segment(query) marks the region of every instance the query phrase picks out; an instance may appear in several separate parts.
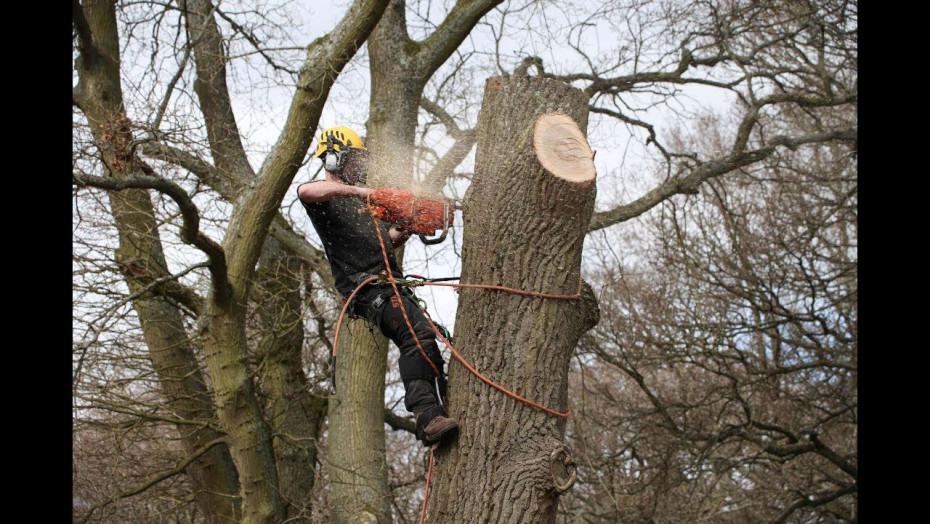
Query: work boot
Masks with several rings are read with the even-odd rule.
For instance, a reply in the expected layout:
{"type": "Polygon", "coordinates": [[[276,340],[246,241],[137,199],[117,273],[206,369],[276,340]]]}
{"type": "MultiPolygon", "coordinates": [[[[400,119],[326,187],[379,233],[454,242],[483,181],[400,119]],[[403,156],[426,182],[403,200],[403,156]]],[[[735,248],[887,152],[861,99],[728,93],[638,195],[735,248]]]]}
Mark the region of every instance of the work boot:
{"type": "Polygon", "coordinates": [[[424,446],[431,446],[438,443],[446,442],[457,433],[459,427],[458,423],[455,419],[445,416],[444,409],[442,406],[436,406],[423,412],[415,413],[417,423],[416,432],[417,439],[422,441],[424,446]]]}

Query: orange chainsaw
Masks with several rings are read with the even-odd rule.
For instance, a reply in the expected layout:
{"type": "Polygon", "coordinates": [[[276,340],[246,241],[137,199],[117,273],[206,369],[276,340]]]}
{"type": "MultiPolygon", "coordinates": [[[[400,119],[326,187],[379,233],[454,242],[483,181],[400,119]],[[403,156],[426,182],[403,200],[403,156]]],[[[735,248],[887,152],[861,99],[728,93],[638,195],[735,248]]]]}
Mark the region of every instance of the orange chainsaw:
{"type": "Polygon", "coordinates": [[[376,188],[368,200],[373,208],[373,215],[385,221],[397,224],[404,229],[418,235],[422,242],[429,245],[438,244],[444,240],[453,221],[454,213],[454,207],[451,200],[445,198],[437,199],[418,197],[409,191],[386,188],[376,188]],[[427,237],[441,230],[441,234],[433,239],[427,237]]]}

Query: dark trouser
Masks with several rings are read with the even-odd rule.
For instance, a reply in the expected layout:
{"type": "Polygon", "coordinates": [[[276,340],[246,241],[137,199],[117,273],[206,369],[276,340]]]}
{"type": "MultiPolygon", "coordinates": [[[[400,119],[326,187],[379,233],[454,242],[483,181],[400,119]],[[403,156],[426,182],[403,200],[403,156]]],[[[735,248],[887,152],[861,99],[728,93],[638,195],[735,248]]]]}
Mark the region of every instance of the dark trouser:
{"type": "Polygon", "coordinates": [[[369,321],[398,347],[400,355],[398,361],[399,372],[405,388],[405,407],[409,412],[420,413],[438,407],[436,373],[419,350],[421,346],[439,372],[438,385],[441,394],[445,399],[446,391],[446,375],[444,367],[444,360],[438,348],[435,333],[418,304],[402,293],[403,306],[416,335],[412,334],[406,322],[398,300],[391,286],[371,286],[359,292],[353,300],[352,309],[356,315],[369,321]]]}

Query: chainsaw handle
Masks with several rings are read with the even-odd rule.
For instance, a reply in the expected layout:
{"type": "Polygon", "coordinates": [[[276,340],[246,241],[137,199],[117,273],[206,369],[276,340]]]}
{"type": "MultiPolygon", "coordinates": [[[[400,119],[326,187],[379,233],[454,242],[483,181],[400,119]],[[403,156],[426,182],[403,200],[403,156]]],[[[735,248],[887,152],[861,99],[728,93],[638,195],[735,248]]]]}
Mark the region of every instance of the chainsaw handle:
{"type": "Polygon", "coordinates": [[[447,201],[443,203],[443,227],[442,232],[438,237],[432,238],[428,238],[424,235],[418,235],[422,242],[427,245],[433,245],[441,243],[446,238],[450,224],[451,204],[447,201]]]}
{"type": "Polygon", "coordinates": [[[427,245],[432,245],[440,243],[444,240],[449,230],[446,227],[439,236],[431,239],[426,237],[423,235],[418,235],[420,240],[427,245]]]}

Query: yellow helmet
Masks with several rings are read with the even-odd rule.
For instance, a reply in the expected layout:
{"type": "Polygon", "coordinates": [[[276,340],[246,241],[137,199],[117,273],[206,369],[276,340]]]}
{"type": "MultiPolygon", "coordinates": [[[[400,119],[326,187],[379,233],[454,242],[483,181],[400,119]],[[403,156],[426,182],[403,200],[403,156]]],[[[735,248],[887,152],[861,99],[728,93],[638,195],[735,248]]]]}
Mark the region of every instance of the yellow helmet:
{"type": "Polygon", "coordinates": [[[351,129],[343,126],[339,126],[326,129],[321,132],[318,138],[318,143],[315,156],[320,157],[329,149],[330,141],[334,151],[341,152],[346,148],[351,148],[364,149],[365,147],[361,136],[351,129]]]}

